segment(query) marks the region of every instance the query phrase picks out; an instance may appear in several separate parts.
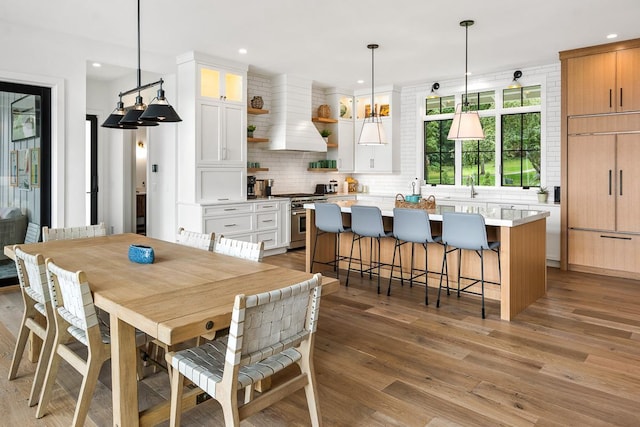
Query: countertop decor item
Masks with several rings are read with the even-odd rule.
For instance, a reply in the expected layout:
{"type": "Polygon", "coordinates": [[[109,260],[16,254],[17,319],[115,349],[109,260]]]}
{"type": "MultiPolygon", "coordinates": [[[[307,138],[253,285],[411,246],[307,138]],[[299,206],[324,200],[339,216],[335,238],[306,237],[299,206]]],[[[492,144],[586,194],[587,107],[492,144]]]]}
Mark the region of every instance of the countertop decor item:
{"type": "Polygon", "coordinates": [[[253,132],[255,131],[256,127],[255,125],[248,125],[247,128],[247,137],[252,138],[253,136],[253,132]]]}
{"type": "Polygon", "coordinates": [[[395,207],[400,208],[412,208],[430,210],[435,209],[436,203],[435,196],[431,195],[424,199],[422,199],[420,195],[410,195],[404,196],[400,193],[396,195],[395,202],[395,207]]]}
{"type": "Polygon", "coordinates": [[[154,251],[152,247],[148,246],[133,244],[129,246],[128,257],[130,261],[141,264],[150,264],[154,262],[154,251]]]}
{"type": "Polygon", "coordinates": [[[546,187],[540,187],[538,191],[537,192],[538,202],[542,203],[546,203],[547,201],[548,195],[548,191],[546,187]]]}
{"type": "Polygon", "coordinates": [[[262,109],[263,105],[264,107],[264,102],[261,96],[255,96],[251,99],[250,103],[251,107],[257,109],[262,109]]]}

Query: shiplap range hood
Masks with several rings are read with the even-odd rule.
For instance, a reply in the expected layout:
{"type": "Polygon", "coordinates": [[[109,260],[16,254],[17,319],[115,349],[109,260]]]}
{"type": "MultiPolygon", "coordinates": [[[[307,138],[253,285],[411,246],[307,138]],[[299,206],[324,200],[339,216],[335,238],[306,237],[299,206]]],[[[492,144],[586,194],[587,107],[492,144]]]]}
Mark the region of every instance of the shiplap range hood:
{"type": "Polygon", "coordinates": [[[274,150],[282,150],[326,152],[328,147],[311,120],[312,114],[312,81],[307,79],[289,75],[279,75],[272,79],[272,106],[271,110],[272,122],[269,138],[270,138],[269,149],[274,150]]]}

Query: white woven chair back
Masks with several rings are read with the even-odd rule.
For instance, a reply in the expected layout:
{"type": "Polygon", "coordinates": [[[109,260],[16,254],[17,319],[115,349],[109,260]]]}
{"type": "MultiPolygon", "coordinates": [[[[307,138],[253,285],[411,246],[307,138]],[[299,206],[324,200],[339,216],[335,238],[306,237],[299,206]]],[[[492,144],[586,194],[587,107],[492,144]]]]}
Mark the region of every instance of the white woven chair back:
{"type": "Polygon", "coordinates": [[[36,243],[37,243],[40,237],[40,225],[35,223],[30,222],[28,225],[24,241],[25,244],[36,243]]]}
{"type": "MultiPolygon", "coordinates": [[[[56,265],[51,261],[47,261],[47,275],[49,288],[55,290],[56,299],[52,301],[54,308],[61,317],[71,325],[81,330],[86,335],[89,328],[98,325],[98,321],[90,289],[85,275],[83,271],[73,272],[63,269],[56,265]]],[[[74,336],[76,335],[71,331],[74,336]]]]}
{"type": "Polygon", "coordinates": [[[94,237],[105,236],[106,234],[106,228],[103,222],[101,224],[76,227],[60,228],[49,228],[45,226],[42,228],[43,242],[58,240],[63,240],[94,237]]]}
{"type": "Polygon", "coordinates": [[[16,268],[21,288],[34,300],[42,304],[44,304],[50,301],[50,292],[47,283],[46,266],[43,256],[39,254],[33,255],[27,253],[21,250],[18,246],[14,246],[16,268]]]}
{"type": "Polygon", "coordinates": [[[215,233],[209,233],[209,234],[190,231],[186,230],[182,227],[179,227],[177,235],[176,242],[183,245],[205,250],[209,251],[213,251],[214,246],[215,242],[215,233]]]}
{"type": "Polygon", "coordinates": [[[233,256],[239,258],[255,261],[262,261],[264,250],[264,243],[262,242],[255,243],[225,238],[221,235],[215,246],[214,251],[221,254],[233,256]]]}
{"type": "Polygon", "coordinates": [[[321,288],[321,275],[317,274],[311,279],[291,286],[265,293],[248,296],[240,295],[236,296],[230,328],[226,358],[228,363],[242,366],[256,363],[278,353],[298,345],[312,333],[316,331],[320,300],[321,288]]]}

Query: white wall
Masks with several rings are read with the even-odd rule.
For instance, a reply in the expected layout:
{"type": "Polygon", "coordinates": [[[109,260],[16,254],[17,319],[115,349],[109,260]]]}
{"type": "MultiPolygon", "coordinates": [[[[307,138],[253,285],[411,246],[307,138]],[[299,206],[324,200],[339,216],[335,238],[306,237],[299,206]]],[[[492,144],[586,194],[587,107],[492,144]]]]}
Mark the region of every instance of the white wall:
{"type": "MultiPolygon", "coordinates": [[[[14,43],[4,43],[0,65],[0,80],[48,87],[52,88],[53,105],[52,174],[52,225],[58,227],[85,224],[85,116],[87,112],[97,115],[100,124],[115,107],[118,92],[135,86],[135,70],[137,63],[135,39],[129,49],[88,40],[82,40],[32,27],[18,26],[0,19],[0,39],[19,41],[14,43]],[[127,84],[87,83],[86,61],[95,61],[132,68],[132,75],[127,84]]],[[[100,149],[101,203],[100,219],[114,226],[114,233],[132,229],[132,221],[128,218],[133,205],[133,194],[126,194],[124,179],[131,179],[132,146],[129,137],[124,137],[125,132],[99,128],[100,149]]],[[[157,237],[168,236],[172,239],[175,229],[174,176],[170,177],[154,202],[160,206],[159,227],[149,227],[158,233],[157,237]],[[167,223],[172,224],[166,231],[167,223]]],[[[175,171],[175,125],[160,125],[163,129],[149,133],[165,145],[155,155],[156,163],[171,164],[166,172],[175,171]]],[[[142,52],[143,68],[165,74],[167,96],[176,96],[169,84],[175,85],[175,79],[166,75],[176,73],[175,58],[142,52]]]]}

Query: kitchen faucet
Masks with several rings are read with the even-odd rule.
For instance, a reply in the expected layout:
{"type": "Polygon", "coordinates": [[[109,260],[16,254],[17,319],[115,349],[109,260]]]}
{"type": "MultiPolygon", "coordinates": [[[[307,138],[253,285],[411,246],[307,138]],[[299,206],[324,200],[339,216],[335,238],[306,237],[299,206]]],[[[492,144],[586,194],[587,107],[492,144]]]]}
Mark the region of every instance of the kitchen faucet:
{"type": "Polygon", "coordinates": [[[470,174],[467,178],[467,185],[470,185],[470,197],[474,199],[477,194],[477,192],[475,192],[474,185],[474,177],[471,175],[470,174]]]}

